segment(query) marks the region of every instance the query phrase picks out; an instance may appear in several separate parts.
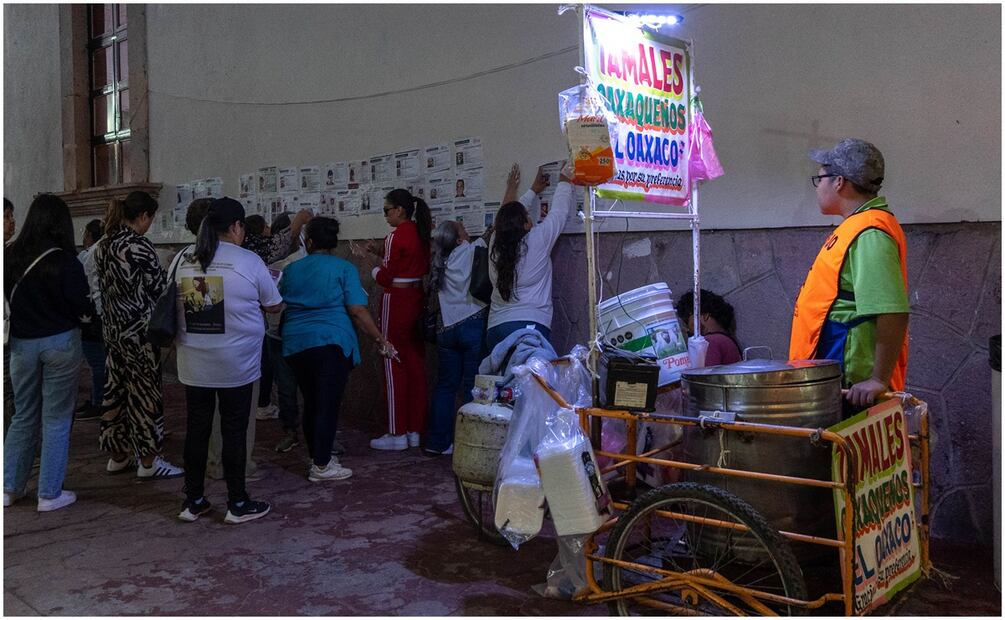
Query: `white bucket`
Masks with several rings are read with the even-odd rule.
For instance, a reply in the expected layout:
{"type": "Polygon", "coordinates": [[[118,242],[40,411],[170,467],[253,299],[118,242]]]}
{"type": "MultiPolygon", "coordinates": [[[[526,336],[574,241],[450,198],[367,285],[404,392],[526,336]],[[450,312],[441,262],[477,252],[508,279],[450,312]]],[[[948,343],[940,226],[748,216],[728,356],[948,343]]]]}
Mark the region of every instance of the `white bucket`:
{"type": "Polygon", "coordinates": [[[665,283],[656,283],[630,291],[604,301],[598,305],[598,327],[604,342],[619,349],[655,357],[660,367],[659,385],[663,386],[678,380],[682,372],[690,367],[687,340],[684,336],[675,311],[670,289],[665,283]]]}

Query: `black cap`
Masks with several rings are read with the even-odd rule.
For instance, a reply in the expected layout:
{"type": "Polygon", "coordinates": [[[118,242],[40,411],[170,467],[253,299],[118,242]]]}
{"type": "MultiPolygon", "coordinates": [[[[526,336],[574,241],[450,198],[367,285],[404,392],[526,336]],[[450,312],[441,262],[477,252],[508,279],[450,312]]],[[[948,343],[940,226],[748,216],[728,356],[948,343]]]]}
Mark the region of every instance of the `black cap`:
{"type": "Polygon", "coordinates": [[[214,200],[210,205],[206,217],[208,222],[216,226],[228,226],[237,221],[245,221],[245,211],[243,205],[237,200],[225,196],[214,200]]]}

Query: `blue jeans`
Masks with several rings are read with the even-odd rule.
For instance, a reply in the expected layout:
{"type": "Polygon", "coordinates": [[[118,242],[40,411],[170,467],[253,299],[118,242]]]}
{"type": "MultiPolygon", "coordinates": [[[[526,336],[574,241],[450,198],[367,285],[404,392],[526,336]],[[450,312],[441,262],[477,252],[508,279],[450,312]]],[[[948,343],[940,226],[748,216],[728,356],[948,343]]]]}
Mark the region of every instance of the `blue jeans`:
{"type": "Polygon", "coordinates": [[[495,326],[488,329],[487,336],[487,354],[490,354],[497,345],[513,333],[530,325],[542,334],[546,339],[550,339],[550,328],[538,323],[531,321],[510,321],[495,326]]]}
{"type": "Polygon", "coordinates": [[[280,418],[283,429],[288,432],[297,432],[298,420],[297,380],[293,370],[282,353],[282,340],[266,336],[266,342],[268,346],[274,379],[277,384],[280,418]]]}
{"type": "Polygon", "coordinates": [[[430,450],[439,451],[447,449],[453,442],[457,389],[461,387],[464,404],[472,400],[471,392],[477,371],[484,354],[486,317],[482,315],[467,319],[445,329],[437,335],[438,367],[438,380],[433,392],[425,446],[430,450]]]}
{"type": "Polygon", "coordinates": [[[11,373],[16,405],[16,411],[4,442],[4,491],[18,495],[24,492],[34,461],[38,432],[42,430],[41,459],[38,487],[38,498],[51,499],[60,496],[66,471],[71,427],[82,355],[79,329],[75,329],[49,337],[34,339],[10,338],[11,358],[11,373]]]}
{"type": "Polygon", "coordinates": [[[101,406],[103,402],[105,375],[106,352],[103,341],[87,341],[81,340],[83,356],[91,371],[92,384],[90,402],[92,406],[101,406]]]}

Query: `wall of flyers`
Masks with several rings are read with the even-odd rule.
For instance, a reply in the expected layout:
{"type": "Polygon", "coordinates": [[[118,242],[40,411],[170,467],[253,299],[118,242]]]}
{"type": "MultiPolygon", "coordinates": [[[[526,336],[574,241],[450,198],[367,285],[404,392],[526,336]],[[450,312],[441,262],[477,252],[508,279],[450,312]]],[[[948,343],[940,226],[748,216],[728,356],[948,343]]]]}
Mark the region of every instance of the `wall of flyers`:
{"type": "MultiPolygon", "coordinates": [[[[501,203],[485,193],[484,153],[480,137],[468,137],[420,148],[312,165],[269,165],[238,175],[236,198],[243,204],[247,215],[261,215],[269,224],[282,213],[309,209],[317,215],[337,218],[341,225],[340,237],[346,240],[380,238],[388,232],[382,210],[386,194],[396,188],[405,188],[429,204],[435,225],[447,220],[461,221],[471,235],[481,235],[492,223],[501,203]]],[[[166,242],[190,241],[190,237],[185,230],[185,217],[188,205],[196,198],[224,196],[223,181],[219,176],[186,182],[175,186],[171,209],[162,209],[151,234],[155,241],[166,242]]],[[[541,194],[540,207],[530,214],[535,223],[543,220],[548,214],[561,162],[552,162],[543,165],[551,185],[541,194]]],[[[581,232],[582,194],[580,190],[577,206],[569,215],[565,232],[581,232]]],[[[524,170],[523,192],[536,171],[524,170]]]]}

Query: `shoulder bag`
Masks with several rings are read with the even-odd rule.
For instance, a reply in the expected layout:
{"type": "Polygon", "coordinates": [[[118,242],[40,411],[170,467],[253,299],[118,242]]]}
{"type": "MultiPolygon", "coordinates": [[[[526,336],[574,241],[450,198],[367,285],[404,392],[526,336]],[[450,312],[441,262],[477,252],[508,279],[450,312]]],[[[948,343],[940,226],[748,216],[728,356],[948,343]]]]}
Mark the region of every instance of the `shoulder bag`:
{"type": "Polygon", "coordinates": [[[180,263],[184,258],[184,254],[195,246],[190,246],[176,257],[168,279],[166,288],[153,307],[145,336],[147,342],[158,347],[165,347],[171,344],[177,333],[177,316],[178,290],[176,280],[176,273],[180,263]]]}

